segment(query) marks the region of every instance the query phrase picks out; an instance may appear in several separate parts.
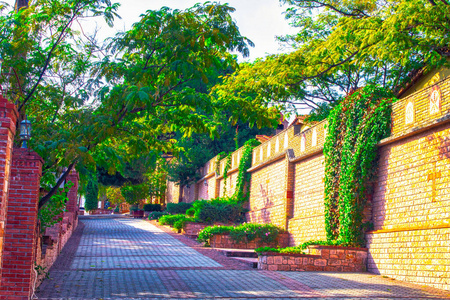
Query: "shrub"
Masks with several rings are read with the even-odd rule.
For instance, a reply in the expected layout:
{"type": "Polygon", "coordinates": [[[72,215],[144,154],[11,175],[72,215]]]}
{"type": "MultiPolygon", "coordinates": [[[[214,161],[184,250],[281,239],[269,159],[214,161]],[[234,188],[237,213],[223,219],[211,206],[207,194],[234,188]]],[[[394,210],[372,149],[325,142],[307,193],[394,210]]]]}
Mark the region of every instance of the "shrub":
{"type": "Polygon", "coordinates": [[[314,245],[335,246],[340,246],[339,242],[335,241],[312,240],[311,240],[299,245],[300,246],[281,248],[277,248],[263,247],[255,249],[255,252],[260,253],[266,252],[287,253],[300,253],[305,254],[304,250],[310,245],[314,245]]]}
{"type": "Polygon", "coordinates": [[[161,217],[168,214],[167,212],[154,211],[150,213],[148,219],[151,220],[157,220],[161,217]]]}
{"type": "Polygon", "coordinates": [[[155,211],[160,212],[162,209],[161,204],[146,204],[143,206],[143,210],[146,211],[151,212],[155,211]]]}
{"type": "Polygon", "coordinates": [[[176,215],[165,215],[161,217],[160,216],[159,223],[161,225],[169,225],[173,227],[178,230],[184,228],[185,223],[189,221],[194,221],[194,219],[182,214],[178,214],[176,215]]]}
{"type": "Polygon", "coordinates": [[[168,203],[166,209],[166,211],[170,214],[174,214],[172,215],[179,214],[185,214],[188,209],[192,207],[192,203],[187,203],[181,202],[179,203],[168,203]]]}
{"type": "Polygon", "coordinates": [[[130,212],[137,211],[139,210],[139,206],[137,205],[130,205],[130,212]]]}
{"type": "Polygon", "coordinates": [[[115,213],[119,213],[120,211],[120,204],[116,205],[116,207],[114,209],[114,211],[115,213]]]}
{"type": "Polygon", "coordinates": [[[228,233],[233,241],[237,242],[246,241],[250,241],[254,240],[258,238],[264,243],[270,243],[275,241],[280,233],[284,232],[284,230],[272,224],[263,224],[245,223],[235,227],[233,226],[211,226],[206,228],[199,232],[198,240],[202,242],[206,242],[214,235],[228,233]]]}
{"type": "Polygon", "coordinates": [[[195,209],[193,207],[189,208],[186,212],[186,215],[192,217],[195,215],[195,209]]]}
{"type": "Polygon", "coordinates": [[[260,253],[268,252],[283,253],[296,253],[305,254],[305,252],[301,249],[297,247],[278,248],[266,247],[261,247],[256,249],[255,248],[255,252],[260,253]]]}
{"type": "Polygon", "coordinates": [[[98,182],[94,179],[90,178],[88,182],[86,189],[86,198],[85,207],[86,211],[92,211],[98,208],[98,182]]]}
{"type": "Polygon", "coordinates": [[[195,211],[194,216],[197,221],[209,224],[218,223],[216,222],[227,223],[240,223],[245,221],[245,214],[247,210],[243,208],[242,204],[235,200],[230,198],[217,198],[210,201],[197,201],[193,203],[193,207],[195,211]]]}

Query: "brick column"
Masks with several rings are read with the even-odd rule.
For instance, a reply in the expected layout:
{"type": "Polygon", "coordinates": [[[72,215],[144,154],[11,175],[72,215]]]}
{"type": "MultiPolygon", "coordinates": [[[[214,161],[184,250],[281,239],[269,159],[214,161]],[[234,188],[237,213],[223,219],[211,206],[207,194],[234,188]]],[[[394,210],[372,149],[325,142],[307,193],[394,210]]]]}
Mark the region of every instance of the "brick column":
{"type": "Polygon", "coordinates": [[[3,240],[5,224],[6,208],[8,204],[8,194],[10,175],[10,170],[12,151],[13,143],[16,130],[16,123],[18,116],[15,106],[0,95],[0,269],[1,267],[1,259],[3,248],[3,240]]]}
{"type": "Polygon", "coordinates": [[[3,265],[1,271],[1,277],[0,298],[5,299],[28,299],[31,297],[35,274],[34,269],[34,265],[36,254],[37,231],[39,192],[43,160],[36,153],[26,149],[14,149],[11,170],[11,174],[9,198],[6,215],[7,215],[4,241],[3,260],[3,265]]]}
{"type": "Polygon", "coordinates": [[[70,181],[74,184],[73,187],[69,190],[68,195],[68,201],[66,207],[68,212],[72,212],[77,213],[79,208],[78,205],[78,193],[79,181],[79,177],[78,173],[74,170],[72,170],[70,174],[67,176],[67,180],[65,181],[70,181]]]}

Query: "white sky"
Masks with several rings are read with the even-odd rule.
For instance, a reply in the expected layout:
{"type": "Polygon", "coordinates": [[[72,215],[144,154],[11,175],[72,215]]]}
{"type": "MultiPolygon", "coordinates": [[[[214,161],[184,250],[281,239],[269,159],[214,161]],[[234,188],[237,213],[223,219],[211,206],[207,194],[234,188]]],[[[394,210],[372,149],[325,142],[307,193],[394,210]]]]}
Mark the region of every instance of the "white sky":
{"type": "MultiPolygon", "coordinates": [[[[227,3],[236,9],[233,17],[240,29],[241,33],[255,43],[255,47],[250,49],[250,58],[244,60],[252,61],[257,58],[272,54],[289,51],[286,49],[281,49],[280,45],[275,38],[276,35],[282,35],[295,32],[295,30],[289,26],[282,13],[285,11],[285,7],[281,7],[278,0],[227,0],[220,3],[227,3]]],[[[133,23],[137,22],[141,14],[150,9],[155,10],[165,6],[172,8],[183,9],[190,7],[199,2],[203,3],[202,1],[188,0],[112,0],[122,4],[117,13],[123,18],[120,20],[116,20],[114,29],[110,29],[105,23],[99,23],[101,30],[101,36],[105,37],[114,35],[117,30],[129,29],[133,23]]],[[[11,5],[15,4],[15,0],[2,0],[11,5]]],[[[83,25],[83,27],[87,27],[96,28],[94,23],[83,25]]],[[[239,61],[243,61],[242,56],[239,61]]]]}

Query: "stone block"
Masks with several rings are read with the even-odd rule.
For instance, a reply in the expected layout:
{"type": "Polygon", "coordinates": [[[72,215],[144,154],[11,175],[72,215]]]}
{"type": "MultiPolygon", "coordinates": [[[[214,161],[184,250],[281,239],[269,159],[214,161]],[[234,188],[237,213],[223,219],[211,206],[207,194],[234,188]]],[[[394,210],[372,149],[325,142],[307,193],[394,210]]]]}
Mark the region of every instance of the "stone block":
{"type": "Polygon", "coordinates": [[[314,262],[314,266],[319,266],[323,267],[327,265],[327,260],[325,259],[315,259],[314,262]]]}

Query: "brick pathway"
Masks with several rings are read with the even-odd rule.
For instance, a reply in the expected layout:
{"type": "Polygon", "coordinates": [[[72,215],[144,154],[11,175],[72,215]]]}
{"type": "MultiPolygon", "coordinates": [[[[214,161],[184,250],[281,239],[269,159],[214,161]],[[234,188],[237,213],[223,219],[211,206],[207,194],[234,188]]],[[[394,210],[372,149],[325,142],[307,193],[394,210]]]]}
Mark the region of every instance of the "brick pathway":
{"type": "Polygon", "coordinates": [[[195,242],[175,234],[170,234],[146,221],[102,216],[97,218],[85,217],[81,219],[82,223],[68,243],[50,272],[50,278],[42,283],[37,294],[38,299],[159,299],[163,298],[178,299],[205,299],[209,298],[232,299],[394,299],[448,299],[449,294],[432,289],[404,283],[367,273],[292,272],[270,272],[251,269],[210,249],[201,249],[195,242]]]}

